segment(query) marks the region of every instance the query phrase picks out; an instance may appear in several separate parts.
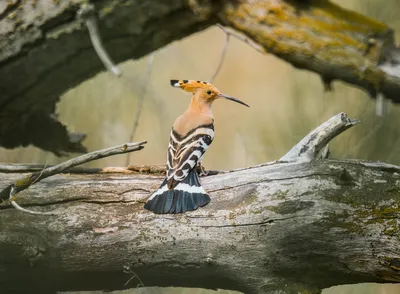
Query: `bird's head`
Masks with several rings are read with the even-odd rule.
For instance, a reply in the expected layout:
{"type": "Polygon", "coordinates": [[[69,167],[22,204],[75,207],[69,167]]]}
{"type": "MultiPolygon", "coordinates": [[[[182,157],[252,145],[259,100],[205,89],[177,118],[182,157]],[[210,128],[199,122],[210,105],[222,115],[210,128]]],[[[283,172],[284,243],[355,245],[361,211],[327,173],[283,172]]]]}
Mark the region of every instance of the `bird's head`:
{"type": "Polygon", "coordinates": [[[250,106],[240,100],[222,93],[213,85],[207,82],[202,81],[188,80],[170,80],[171,86],[180,88],[184,90],[193,94],[193,97],[201,102],[206,103],[211,105],[212,102],[219,98],[224,98],[238,103],[248,107],[250,106]]]}

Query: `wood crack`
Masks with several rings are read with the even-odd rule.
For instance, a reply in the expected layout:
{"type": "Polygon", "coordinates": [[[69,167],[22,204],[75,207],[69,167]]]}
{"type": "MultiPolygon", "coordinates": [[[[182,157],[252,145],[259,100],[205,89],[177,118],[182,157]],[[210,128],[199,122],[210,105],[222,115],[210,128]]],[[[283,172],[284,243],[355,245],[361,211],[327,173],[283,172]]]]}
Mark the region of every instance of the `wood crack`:
{"type": "Polygon", "coordinates": [[[236,223],[233,221],[232,220],[232,224],[218,225],[207,225],[199,226],[197,227],[208,228],[217,228],[236,227],[243,227],[256,226],[260,226],[273,223],[279,221],[296,218],[301,217],[299,216],[290,216],[292,217],[280,218],[268,219],[263,221],[252,223],[236,223]]]}
{"type": "MultiPolygon", "coordinates": [[[[54,205],[71,203],[76,202],[84,202],[85,199],[88,199],[88,197],[77,197],[75,198],[63,199],[46,202],[40,202],[42,203],[37,202],[33,203],[25,202],[27,203],[23,202],[21,204],[26,207],[44,207],[54,205]]],[[[5,201],[1,204],[0,205],[0,210],[5,209],[9,209],[14,207],[6,201],[5,201]]]]}
{"type": "Polygon", "coordinates": [[[252,181],[237,185],[233,186],[227,186],[222,188],[211,190],[206,190],[209,192],[215,192],[227,190],[236,188],[240,187],[254,184],[258,184],[266,182],[283,181],[285,181],[295,179],[299,179],[317,176],[336,177],[340,177],[337,175],[325,173],[310,173],[310,174],[295,176],[291,177],[273,178],[265,179],[254,181],[252,181]]]}

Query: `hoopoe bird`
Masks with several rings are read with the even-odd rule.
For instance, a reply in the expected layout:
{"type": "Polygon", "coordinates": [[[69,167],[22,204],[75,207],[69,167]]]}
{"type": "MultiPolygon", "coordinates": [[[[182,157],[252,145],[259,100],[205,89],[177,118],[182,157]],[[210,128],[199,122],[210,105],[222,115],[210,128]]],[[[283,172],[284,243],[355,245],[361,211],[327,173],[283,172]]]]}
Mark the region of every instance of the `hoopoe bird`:
{"type": "Polygon", "coordinates": [[[204,170],[201,164],[202,157],[212,142],[214,137],[214,119],[211,106],[216,99],[223,98],[236,102],[249,107],[246,103],[222,93],[214,86],[208,82],[189,80],[170,80],[171,86],[179,88],[192,93],[192,97],[189,107],[182,115],[178,117],[174,123],[170,134],[170,138],[167,155],[166,171],[166,177],[157,191],[155,191],[145,204],[144,208],[158,214],[167,214],[182,213],[187,211],[191,211],[210,203],[210,197],[201,185],[198,176],[196,169],[198,163],[203,174],[204,170]]]}

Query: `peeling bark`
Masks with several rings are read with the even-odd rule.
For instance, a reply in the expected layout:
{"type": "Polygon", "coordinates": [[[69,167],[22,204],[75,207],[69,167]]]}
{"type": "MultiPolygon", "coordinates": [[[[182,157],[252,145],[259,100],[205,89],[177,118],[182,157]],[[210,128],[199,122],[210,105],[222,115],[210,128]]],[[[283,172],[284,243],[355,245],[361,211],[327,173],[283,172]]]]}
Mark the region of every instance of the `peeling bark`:
{"type": "MultiPolygon", "coordinates": [[[[173,41],[204,29],[219,22],[247,36],[257,49],[273,54],[299,68],[307,69],[320,74],[328,90],[331,81],[337,79],[342,80],[366,90],[374,97],[378,92],[395,103],[400,103],[400,78],[396,68],[399,50],[395,48],[392,30],[385,25],[363,16],[343,9],[327,1],[314,0],[310,1],[257,0],[247,1],[212,1],[172,0],[167,2],[158,0],[145,1],[131,0],[126,1],[112,0],[93,1],[99,17],[99,31],[105,47],[113,61],[119,63],[128,59],[141,57],[173,41]]],[[[84,152],[83,134],[68,134],[67,129],[53,114],[60,95],[103,69],[103,65],[93,49],[86,26],[77,19],[77,13],[86,0],[54,1],[43,0],[27,1],[14,1],[0,2],[0,146],[11,148],[32,144],[61,156],[62,152],[84,152]]]]}

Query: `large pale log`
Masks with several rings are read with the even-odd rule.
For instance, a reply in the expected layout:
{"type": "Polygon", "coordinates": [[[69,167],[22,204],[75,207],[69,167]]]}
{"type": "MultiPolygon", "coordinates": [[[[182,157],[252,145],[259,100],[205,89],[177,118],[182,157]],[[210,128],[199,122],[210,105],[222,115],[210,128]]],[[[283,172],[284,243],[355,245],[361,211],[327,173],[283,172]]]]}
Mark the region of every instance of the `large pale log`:
{"type": "MultiPolygon", "coordinates": [[[[46,292],[52,290],[121,289],[131,276],[123,272],[128,268],[138,275],[146,286],[190,286],[239,290],[245,293],[297,293],[303,291],[318,293],[318,289],[345,283],[400,281],[399,191],[400,167],[390,165],[358,162],[321,161],[311,164],[276,164],[202,178],[202,183],[211,194],[211,203],[202,209],[181,215],[156,215],[144,210],[142,205],[149,195],[161,182],[162,176],[133,174],[65,174],[46,179],[22,193],[18,198],[20,204],[35,210],[52,211],[57,216],[35,216],[24,214],[6,205],[0,205],[0,285],[5,294],[13,290],[46,292]]],[[[0,188],[22,175],[1,173],[0,188]]],[[[139,282],[135,280],[128,287],[133,287],[139,282]]]]}
{"type": "MultiPolygon", "coordinates": [[[[143,209],[144,202],[163,180],[162,170],[151,168],[152,173],[140,172],[129,169],[111,173],[109,169],[99,173],[60,174],[40,181],[16,195],[19,204],[34,211],[52,212],[53,216],[24,214],[5,202],[0,205],[0,284],[3,291],[36,291],[42,293],[58,290],[120,289],[133,286],[123,284],[133,275],[137,275],[145,286],[183,286],[230,289],[251,293],[318,293],[322,288],[345,283],[400,281],[400,235],[399,228],[400,206],[400,167],[388,164],[357,161],[316,160],[318,151],[336,135],[358,122],[341,113],[332,118],[311,133],[278,162],[228,172],[202,178],[202,184],[211,195],[211,203],[195,211],[177,215],[156,215],[143,209]]],[[[21,174],[6,166],[1,166],[0,189],[6,192],[11,183],[21,179],[21,174]]]]}
{"type": "MultiPolygon", "coordinates": [[[[115,63],[143,56],[173,41],[197,32],[217,23],[221,23],[244,34],[253,40],[261,51],[274,54],[297,67],[310,70],[320,74],[328,88],[332,80],[339,79],[367,90],[373,97],[378,91],[396,103],[400,102],[400,80],[397,67],[398,51],[395,47],[392,30],[385,25],[350,11],[345,10],[327,1],[312,0],[308,1],[260,0],[245,1],[227,0],[214,1],[192,0],[150,0],[146,1],[132,0],[105,0],[92,2],[98,15],[99,32],[106,50],[115,63]]],[[[71,88],[93,76],[104,68],[91,43],[86,25],[77,16],[86,0],[58,1],[41,0],[27,1],[12,0],[0,2],[0,146],[11,148],[32,144],[59,155],[65,152],[84,152],[82,134],[68,134],[66,127],[53,115],[59,96],[71,88]]]]}

